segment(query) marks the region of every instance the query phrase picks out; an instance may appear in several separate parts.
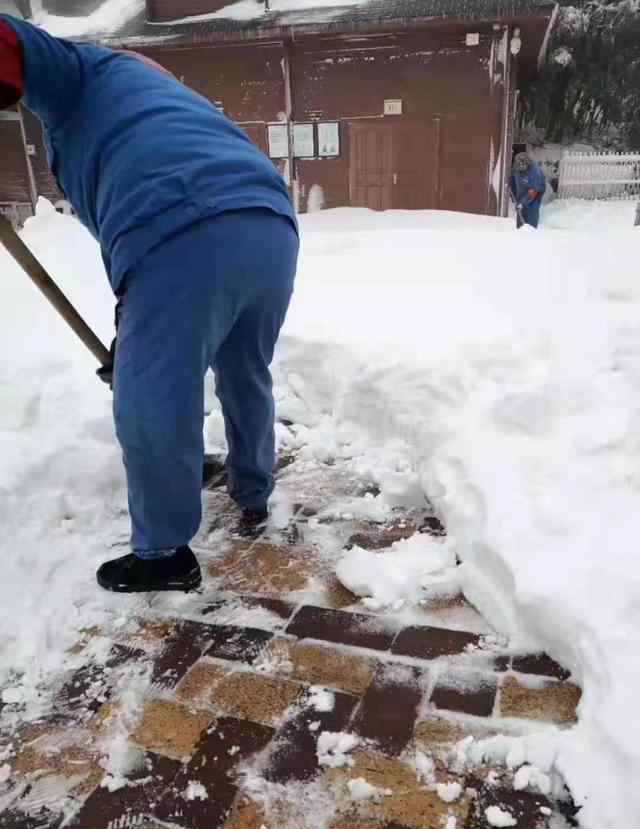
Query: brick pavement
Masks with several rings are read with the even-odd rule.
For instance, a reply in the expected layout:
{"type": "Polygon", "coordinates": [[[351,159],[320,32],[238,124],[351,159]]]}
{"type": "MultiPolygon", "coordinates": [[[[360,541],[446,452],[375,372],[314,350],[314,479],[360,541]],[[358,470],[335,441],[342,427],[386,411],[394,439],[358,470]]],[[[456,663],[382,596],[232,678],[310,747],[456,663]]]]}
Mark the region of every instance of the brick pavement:
{"type": "Polygon", "coordinates": [[[231,541],[227,532],[234,513],[221,487],[223,476],[214,474],[205,493],[205,523],[196,545],[207,573],[202,592],[177,599],[160,596],[138,604],[123,629],[82,631],[52,696],[51,710],[39,723],[21,724],[18,712],[5,705],[0,730],[12,775],[0,790],[0,829],[129,829],[134,827],[196,829],[487,829],[486,809],[495,805],[512,815],[519,829],[546,829],[559,805],[538,792],[513,790],[513,770],[484,766],[459,768],[453,746],[468,737],[478,739],[505,732],[521,734],[551,723],[563,728],[574,724],[580,693],[564,669],[544,654],[512,654],[499,638],[478,632],[478,615],[458,592],[424,601],[424,624],[402,622],[401,616],[367,612],[353,595],[336,583],[331,560],[309,540],[308,521],[326,528],[337,552],[353,543],[383,553],[393,541],[423,531],[442,536],[445,528],[426,510],[396,511],[388,524],[367,523],[331,513],[331,499],[372,496],[372,485],[338,468],[292,462],[282,463],[281,484],[303,493],[307,485],[317,496],[298,506],[290,528],[253,541],[231,541]],[[348,732],[358,741],[343,765],[320,763],[317,742],[323,732],[348,732]],[[114,749],[114,733],[127,751],[127,784],[112,791],[103,785],[105,756],[114,749]],[[432,758],[434,779],[425,783],[415,771],[416,751],[432,758]],[[436,786],[459,783],[459,795],[447,803],[436,786]],[[127,688],[144,683],[132,709],[127,688]],[[371,787],[368,798],[356,799],[364,780],[371,787]],[[100,662],[90,655],[107,650],[109,655],[100,662]],[[458,628],[465,619],[475,620],[468,630],[458,628]],[[324,485],[312,487],[314,473],[324,485]]]}

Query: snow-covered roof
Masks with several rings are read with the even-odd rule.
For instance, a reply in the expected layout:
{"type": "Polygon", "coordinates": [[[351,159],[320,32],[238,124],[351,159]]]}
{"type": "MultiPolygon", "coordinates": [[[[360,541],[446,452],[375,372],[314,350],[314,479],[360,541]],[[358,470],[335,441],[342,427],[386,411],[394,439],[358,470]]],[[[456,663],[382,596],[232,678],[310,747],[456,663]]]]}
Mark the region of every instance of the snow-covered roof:
{"type": "Polygon", "coordinates": [[[40,12],[34,19],[52,33],[60,36],[131,42],[186,40],[193,42],[228,39],[235,37],[242,39],[256,37],[285,28],[324,26],[335,31],[356,29],[369,24],[397,21],[408,25],[426,19],[477,20],[502,20],[547,10],[549,15],[555,6],[554,0],[270,0],[267,12],[264,3],[256,0],[230,0],[228,5],[216,12],[166,23],[149,23],[146,14],[145,0],[104,0],[97,9],[84,17],[62,17],[40,12]]]}

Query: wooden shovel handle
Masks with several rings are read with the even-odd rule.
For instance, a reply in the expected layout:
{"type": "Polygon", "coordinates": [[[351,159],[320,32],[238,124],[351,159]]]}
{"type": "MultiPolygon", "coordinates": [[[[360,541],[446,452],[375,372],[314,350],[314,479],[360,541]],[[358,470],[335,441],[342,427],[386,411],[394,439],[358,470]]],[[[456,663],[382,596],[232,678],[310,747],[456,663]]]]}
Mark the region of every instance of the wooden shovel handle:
{"type": "Polygon", "coordinates": [[[50,303],[99,362],[103,366],[109,365],[111,361],[110,353],[79,314],[22,240],[14,231],[12,225],[6,217],[0,215],[0,240],[10,254],[44,295],[50,303]]]}

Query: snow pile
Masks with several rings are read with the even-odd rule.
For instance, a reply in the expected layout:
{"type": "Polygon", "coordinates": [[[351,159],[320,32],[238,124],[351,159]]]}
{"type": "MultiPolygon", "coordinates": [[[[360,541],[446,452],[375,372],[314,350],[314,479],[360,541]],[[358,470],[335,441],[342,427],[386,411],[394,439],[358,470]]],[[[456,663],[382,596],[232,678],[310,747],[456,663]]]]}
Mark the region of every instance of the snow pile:
{"type": "Polygon", "coordinates": [[[400,608],[405,602],[418,603],[425,588],[444,579],[449,583],[455,571],[455,555],[453,545],[450,540],[439,540],[427,535],[416,534],[412,538],[394,543],[388,551],[374,552],[355,546],[347,552],[337,566],[336,575],[345,587],[357,596],[366,597],[364,604],[374,609],[384,607],[400,608]]]}
{"type": "Polygon", "coordinates": [[[58,16],[34,7],[33,22],[41,26],[54,36],[66,38],[77,38],[104,33],[108,33],[120,28],[130,20],[145,11],[145,0],[106,0],[91,14],[79,17],[58,16]]]}
{"type": "Polygon", "coordinates": [[[319,763],[327,767],[336,768],[353,765],[353,759],[349,757],[349,753],[360,744],[361,740],[357,736],[343,732],[322,732],[319,736],[317,744],[317,752],[319,763]]]}
{"type": "Polygon", "coordinates": [[[317,686],[312,686],[309,690],[309,694],[308,703],[315,711],[327,713],[333,711],[335,707],[335,694],[332,692],[317,686]]]}
{"type": "Polygon", "coordinates": [[[446,803],[453,803],[459,799],[463,791],[460,783],[453,781],[455,782],[443,783],[437,783],[436,790],[439,798],[446,803]]]}
{"type": "MultiPolygon", "coordinates": [[[[411,556],[423,542],[419,538],[381,555],[380,571],[373,578],[370,559],[345,558],[342,576],[375,602],[415,601],[405,574],[387,568],[392,556],[417,579],[440,578],[456,553],[463,562],[456,574],[467,596],[516,647],[544,649],[570,669],[584,690],[578,727],[564,733],[551,728],[530,739],[466,748],[501,755],[515,771],[526,765],[517,782],[530,788],[567,781],[578,804],[584,829],[611,829],[632,824],[640,812],[640,724],[634,710],[640,691],[640,561],[636,552],[640,528],[640,287],[636,271],[638,232],[632,228],[633,205],[554,203],[546,208],[542,231],[516,233],[507,221],[443,213],[370,214],[360,210],[326,211],[303,218],[303,254],[298,285],[276,366],[277,396],[300,415],[290,433],[316,457],[348,457],[379,486],[384,503],[414,506],[427,496],[448,528],[449,542],[424,548],[420,568],[411,556]]],[[[138,600],[97,591],[94,570],[128,534],[124,480],[111,421],[111,394],[92,375],[96,365],[1,250],[4,295],[0,312],[0,550],[4,566],[0,589],[0,686],[37,713],[37,683],[56,669],[79,628],[126,620],[135,613],[138,600]]],[[[112,303],[97,247],[74,221],[43,210],[24,234],[106,343],[112,334],[112,303]]],[[[323,733],[317,749],[324,765],[347,765],[356,737],[323,733]]],[[[114,774],[125,761],[113,746],[114,774]]]]}
{"type": "Polygon", "coordinates": [[[385,797],[393,794],[393,789],[381,789],[374,786],[369,783],[363,778],[356,778],[348,781],[347,786],[351,799],[357,802],[362,802],[369,801],[378,802],[382,801],[385,797]]]}
{"type": "MultiPolygon", "coordinates": [[[[493,231],[488,220],[427,214],[419,231],[420,214],[371,216],[371,231],[359,210],[350,224],[344,210],[303,217],[303,274],[287,326],[279,377],[285,385],[289,371],[303,377],[329,410],[337,432],[347,424],[368,457],[385,460],[385,448],[400,437],[412,451],[413,467],[424,491],[443,519],[463,563],[459,573],[465,593],[516,647],[544,649],[572,670],[584,691],[578,727],[556,738],[554,766],[564,776],[581,808],[581,822],[590,829],[618,826],[640,812],[640,795],[634,782],[640,772],[640,724],[632,712],[640,687],[640,664],[633,657],[640,647],[640,566],[636,549],[640,530],[640,327],[640,289],[635,266],[638,235],[632,226],[633,204],[555,203],[546,209],[541,232],[517,233],[498,220],[493,231]],[[336,360],[337,342],[345,352],[336,360]]],[[[380,480],[389,468],[378,467],[380,480]]]]}
{"type": "Polygon", "coordinates": [[[517,820],[508,812],[497,806],[490,806],[485,811],[486,818],[489,825],[493,827],[515,827],[517,824],[517,820]]]}

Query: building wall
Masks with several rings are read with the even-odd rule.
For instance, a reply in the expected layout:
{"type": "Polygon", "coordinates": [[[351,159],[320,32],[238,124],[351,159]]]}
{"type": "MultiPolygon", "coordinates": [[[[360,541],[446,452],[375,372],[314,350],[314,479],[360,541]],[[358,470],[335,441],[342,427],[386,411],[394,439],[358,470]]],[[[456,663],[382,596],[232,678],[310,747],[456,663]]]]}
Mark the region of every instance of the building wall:
{"type": "MultiPolygon", "coordinates": [[[[318,158],[318,132],[313,157],[294,160],[294,178],[301,211],[308,207],[365,204],[372,207],[437,208],[496,214],[498,202],[490,185],[502,139],[503,75],[498,64],[497,44],[502,35],[489,28],[479,32],[479,45],[466,46],[466,30],[447,28],[435,38],[426,34],[307,40],[288,48],[282,45],[166,50],[159,47],[148,53],[212,101],[219,101],[227,115],[242,125],[264,152],[268,150],[268,124],[286,119],[286,60],[290,68],[292,118],[295,123],[318,124],[339,121],[340,153],[336,158],[318,158]],[[384,103],[390,99],[402,100],[402,115],[384,116],[384,103]]],[[[283,171],[283,160],[275,163],[283,171]]]]}
{"type": "MultiPolygon", "coordinates": [[[[466,45],[467,30],[440,26],[437,37],[424,33],[332,39],[316,37],[288,46],[279,43],[216,47],[166,48],[159,46],[145,51],[191,87],[219,105],[265,153],[269,153],[269,126],[286,123],[289,107],[293,123],[311,125],[316,140],[309,156],[293,160],[293,188],[300,210],[353,205],[377,208],[431,208],[495,214],[498,208],[494,175],[504,137],[505,72],[499,47],[504,35],[488,27],[480,31],[477,45],[466,45]],[[338,122],[340,145],[337,157],[320,157],[319,136],[323,125],[338,122]],[[385,115],[385,101],[401,101],[401,114],[385,115]]],[[[29,119],[26,131],[37,152],[32,160],[40,192],[51,198],[60,197],[46,168],[39,128],[29,119]]],[[[22,187],[19,140],[13,142],[10,154],[11,176],[0,176],[0,201],[10,185],[16,195],[22,187]]],[[[282,173],[288,174],[287,159],[273,161],[282,173]]]]}

